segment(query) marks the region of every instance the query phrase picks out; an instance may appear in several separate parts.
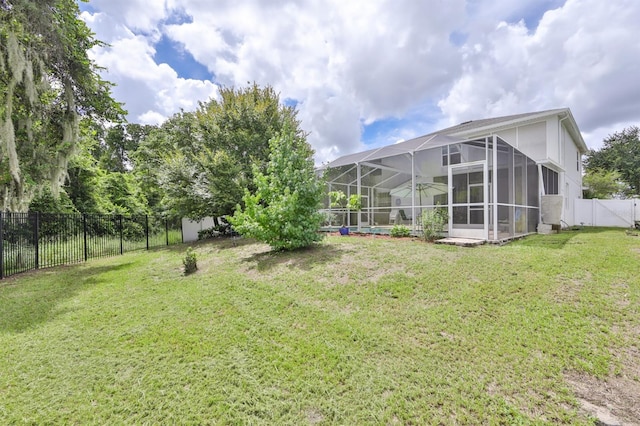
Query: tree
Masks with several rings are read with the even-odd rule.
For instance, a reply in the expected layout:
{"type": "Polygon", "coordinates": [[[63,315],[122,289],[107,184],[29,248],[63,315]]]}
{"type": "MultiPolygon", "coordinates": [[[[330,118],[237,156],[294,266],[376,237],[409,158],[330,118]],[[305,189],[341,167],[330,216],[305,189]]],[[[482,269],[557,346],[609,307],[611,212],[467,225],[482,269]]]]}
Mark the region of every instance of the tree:
{"type": "Polygon", "coordinates": [[[608,171],[596,169],[597,170],[588,170],[583,178],[583,184],[586,188],[584,191],[584,198],[608,199],[617,197],[621,194],[625,193],[628,189],[627,185],[621,182],[620,174],[616,171],[608,171]]]}
{"type": "Polygon", "coordinates": [[[223,216],[233,214],[237,204],[241,203],[244,190],[255,191],[253,178],[254,170],[265,171],[269,155],[269,140],[282,131],[287,122],[295,136],[302,136],[294,109],[280,104],[278,94],[270,87],[261,88],[254,84],[244,89],[221,88],[219,101],[214,99],[200,105],[195,113],[180,112],[161,127],[165,134],[165,141],[170,148],[164,154],[159,181],[165,192],[163,203],[172,214],[197,219],[207,216],[223,216]]]}
{"type": "Polygon", "coordinates": [[[628,186],[623,195],[629,196],[634,195],[640,195],[640,129],[636,126],[632,126],[621,131],[608,136],[604,141],[603,146],[600,150],[591,150],[586,157],[585,168],[588,173],[593,173],[597,171],[606,172],[619,172],[620,180],[628,186]]]}
{"type": "Polygon", "coordinates": [[[124,172],[132,170],[134,166],[133,160],[135,151],[137,150],[142,140],[146,138],[155,127],[148,125],[143,125],[132,123],[126,124],[119,124],[107,129],[105,137],[95,148],[94,156],[99,160],[101,168],[114,172],[124,172]]]}
{"type": "Polygon", "coordinates": [[[263,174],[254,164],[254,182],[257,188],[254,195],[247,189],[243,198],[245,206],[243,210],[239,205],[230,222],[239,233],[269,244],[275,250],[291,250],[308,246],[320,240],[322,236],[318,233],[323,217],[317,209],[322,200],[324,185],[315,173],[313,159],[313,151],[303,135],[299,135],[293,127],[285,127],[281,134],[270,140],[269,161],[263,174]]]}
{"type": "Polygon", "coordinates": [[[88,58],[87,51],[100,43],[78,17],[79,9],[75,0],[4,0],[0,5],[0,132],[0,210],[25,211],[33,197],[47,185],[55,196],[65,179],[69,160],[75,154],[78,140],[78,125],[80,117],[86,116],[96,120],[120,120],[123,114],[121,107],[110,96],[110,84],[99,78],[97,66],[88,58]]]}

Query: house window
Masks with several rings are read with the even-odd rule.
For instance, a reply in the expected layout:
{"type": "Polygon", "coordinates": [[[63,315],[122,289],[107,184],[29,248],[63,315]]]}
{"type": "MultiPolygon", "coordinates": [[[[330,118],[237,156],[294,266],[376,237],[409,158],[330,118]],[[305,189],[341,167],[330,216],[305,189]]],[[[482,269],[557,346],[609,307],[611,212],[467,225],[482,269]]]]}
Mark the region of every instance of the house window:
{"type": "Polygon", "coordinates": [[[461,164],[461,153],[459,145],[451,145],[449,146],[442,147],[442,166],[447,166],[451,164],[461,164]]]}
{"type": "Polygon", "coordinates": [[[578,150],[576,153],[576,162],[577,170],[579,173],[580,169],[580,154],[578,150]]]}
{"type": "Polygon", "coordinates": [[[558,173],[542,165],[542,172],[545,194],[558,194],[558,173]]]}

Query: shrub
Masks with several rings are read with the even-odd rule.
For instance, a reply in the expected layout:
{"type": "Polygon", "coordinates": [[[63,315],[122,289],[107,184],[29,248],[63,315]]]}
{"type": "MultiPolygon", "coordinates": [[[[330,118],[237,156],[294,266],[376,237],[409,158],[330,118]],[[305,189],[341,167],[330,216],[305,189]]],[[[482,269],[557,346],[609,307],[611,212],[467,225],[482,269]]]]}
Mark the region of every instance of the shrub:
{"type": "Polygon", "coordinates": [[[220,234],[219,233],[216,229],[216,227],[210,227],[212,228],[208,228],[198,231],[198,240],[210,239],[216,237],[220,234]]]}
{"type": "Polygon", "coordinates": [[[390,234],[393,237],[406,237],[410,236],[410,229],[406,226],[397,224],[392,227],[390,234]]]}
{"type": "Polygon", "coordinates": [[[183,260],[184,267],[184,271],[185,275],[191,274],[197,270],[197,257],[195,252],[193,248],[189,247],[186,252],[185,257],[183,260]]]}
{"type": "Polygon", "coordinates": [[[427,241],[431,242],[441,238],[445,227],[448,223],[448,212],[446,208],[438,206],[433,209],[423,211],[422,216],[423,238],[427,241]]]}
{"type": "Polygon", "coordinates": [[[229,223],[225,221],[220,221],[222,222],[218,225],[198,231],[198,240],[202,240],[207,239],[214,238],[222,236],[230,236],[235,234],[233,229],[229,223]]]}
{"type": "Polygon", "coordinates": [[[303,135],[288,124],[279,135],[270,140],[269,162],[264,172],[254,166],[254,183],[256,187],[255,194],[246,190],[243,199],[245,205],[244,209],[239,208],[229,220],[236,231],[245,236],[254,238],[268,244],[275,250],[292,250],[308,246],[323,239],[318,232],[324,216],[317,210],[324,196],[324,184],[318,177],[314,168],[313,151],[303,135]]]}

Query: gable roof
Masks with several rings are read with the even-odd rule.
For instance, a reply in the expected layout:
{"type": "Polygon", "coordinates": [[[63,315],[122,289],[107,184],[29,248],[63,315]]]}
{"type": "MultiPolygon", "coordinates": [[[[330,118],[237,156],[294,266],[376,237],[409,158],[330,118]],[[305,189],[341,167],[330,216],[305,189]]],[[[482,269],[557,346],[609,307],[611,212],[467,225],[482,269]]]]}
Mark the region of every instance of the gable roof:
{"type": "Polygon", "coordinates": [[[576,142],[581,153],[586,153],[588,149],[580,133],[569,108],[562,108],[536,112],[511,115],[499,117],[468,121],[460,124],[395,144],[343,156],[327,164],[324,168],[330,168],[388,157],[401,154],[410,154],[417,151],[444,146],[465,140],[471,135],[484,132],[492,133],[503,128],[508,128],[518,124],[542,119],[550,116],[557,115],[563,119],[567,118],[566,127],[576,142]]]}
{"type": "Polygon", "coordinates": [[[503,128],[508,128],[518,124],[535,121],[555,115],[560,117],[560,120],[569,120],[562,123],[567,129],[576,143],[578,148],[582,154],[586,153],[588,149],[580,132],[573,116],[569,108],[561,108],[542,111],[512,115],[500,117],[476,120],[465,122],[455,126],[438,131],[435,133],[460,136],[466,136],[471,134],[487,132],[495,132],[503,128]]]}

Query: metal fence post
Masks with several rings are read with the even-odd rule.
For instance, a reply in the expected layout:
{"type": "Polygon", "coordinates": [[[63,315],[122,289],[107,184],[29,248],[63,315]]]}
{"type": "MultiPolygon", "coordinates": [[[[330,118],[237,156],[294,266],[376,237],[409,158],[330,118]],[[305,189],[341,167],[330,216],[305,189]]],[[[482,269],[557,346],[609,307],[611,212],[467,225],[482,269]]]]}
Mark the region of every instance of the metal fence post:
{"type": "Polygon", "coordinates": [[[149,224],[148,215],[145,215],[145,224],[146,242],[146,249],[149,250],[149,224]]]}
{"type": "Polygon", "coordinates": [[[169,243],[169,228],[168,219],[165,219],[165,228],[166,244],[168,247],[169,243]]]}
{"type": "Polygon", "coordinates": [[[39,212],[35,212],[34,228],[34,232],[33,236],[34,236],[35,259],[35,269],[39,269],[39,221],[40,217],[39,212]]]}
{"type": "Polygon", "coordinates": [[[4,279],[4,228],[3,224],[4,220],[1,210],[0,213],[0,279],[4,279]]]}
{"type": "Polygon", "coordinates": [[[86,262],[88,259],[88,254],[87,233],[87,225],[86,214],[82,214],[83,222],[83,230],[84,250],[84,261],[86,262]]]}
{"type": "Polygon", "coordinates": [[[118,215],[119,222],[120,240],[120,253],[122,256],[123,252],[123,224],[122,219],[123,219],[122,215],[118,215]]]}

